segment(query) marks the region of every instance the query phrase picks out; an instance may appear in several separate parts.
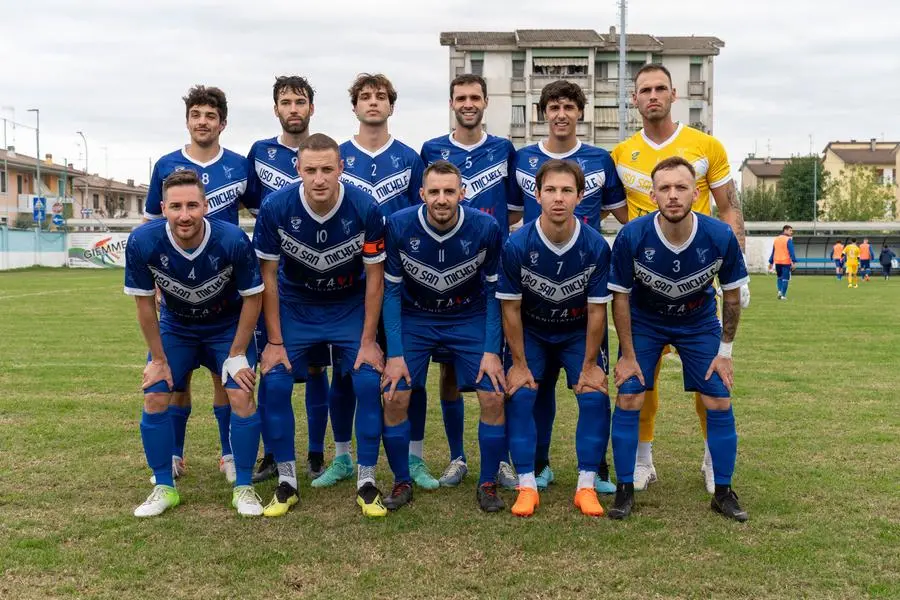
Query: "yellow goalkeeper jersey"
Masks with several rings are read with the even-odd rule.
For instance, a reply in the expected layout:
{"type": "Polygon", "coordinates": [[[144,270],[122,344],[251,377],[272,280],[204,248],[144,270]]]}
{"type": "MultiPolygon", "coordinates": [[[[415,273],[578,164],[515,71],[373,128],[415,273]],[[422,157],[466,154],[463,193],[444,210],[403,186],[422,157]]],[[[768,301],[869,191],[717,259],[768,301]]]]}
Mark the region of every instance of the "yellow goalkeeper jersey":
{"type": "Polygon", "coordinates": [[[732,180],[728,159],[723,146],[715,137],[680,123],[672,136],[660,144],[655,143],[645,136],[643,129],[617,145],[611,153],[619,176],[623,183],[626,193],[629,221],[658,209],[650,197],[651,183],[650,174],[658,162],[673,156],[681,156],[692,163],[696,172],[699,195],[693,206],[693,210],[706,215],[711,215],[710,190],[726,184],[732,180]]]}

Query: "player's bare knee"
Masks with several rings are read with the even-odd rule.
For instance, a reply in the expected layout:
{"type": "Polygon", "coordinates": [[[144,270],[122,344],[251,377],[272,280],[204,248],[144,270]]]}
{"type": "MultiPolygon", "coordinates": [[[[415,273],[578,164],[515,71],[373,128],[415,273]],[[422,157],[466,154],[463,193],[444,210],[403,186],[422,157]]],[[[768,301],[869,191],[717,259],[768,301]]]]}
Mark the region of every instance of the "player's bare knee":
{"type": "Polygon", "coordinates": [[[221,377],[217,374],[211,373],[213,385],[213,393],[214,391],[213,402],[214,406],[225,406],[229,405],[229,396],[226,392],[226,390],[221,381],[221,377]]]}
{"type": "Polygon", "coordinates": [[[183,391],[179,391],[173,392],[170,396],[170,404],[176,406],[184,408],[190,407],[192,402],[190,389],[183,391]]]}
{"type": "Polygon", "coordinates": [[[252,394],[239,389],[226,389],[226,401],[231,407],[232,412],[242,418],[251,417],[256,410],[256,406],[252,394]]]}
{"type": "Polygon", "coordinates": [[[624,410],[639,410],[642,408],[644,400],[644,393],[638,394],[618,394],[616,401],[616,406],[624,410]]]}
{"type": "Polygon", "coordinates": [[[407,419],[408,410],[411,392],[408,390],[403,391],[395,391],[390,397],[385,396],[383,404],[384,416],[385,424],[389,426],[397,425],[407,419]]]}
{"type": "Polygon", "coordinates": [[[708,396],[701,394],[701,399],[703,404],[707,410],[727,410],[730,408],[731,404],[730,398],[726,397],[724,398],[708,396]]]}
{"type": "Polygon", "coordinates": [[[499,425],[505,423],[504,402],[506,396],[502,393],[479,391],[477,395],[480,402],[481,420],[490,425],[499,425]]]}
{"type": "Polygon", "coordinates": [[[157,393],[152,393],[144,394],[144,411],[151,414],[164,412],[168,408],[170,401],[174,394],[159,392],[157,393]]]}

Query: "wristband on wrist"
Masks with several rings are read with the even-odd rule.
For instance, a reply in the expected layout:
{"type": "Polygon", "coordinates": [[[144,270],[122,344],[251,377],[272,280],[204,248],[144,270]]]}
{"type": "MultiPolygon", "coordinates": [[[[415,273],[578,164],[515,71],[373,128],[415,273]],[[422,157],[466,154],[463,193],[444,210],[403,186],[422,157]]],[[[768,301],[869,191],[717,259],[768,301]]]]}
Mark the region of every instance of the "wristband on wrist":
{"type": "Polygon", "coordinates": [[[726,358],[732,358],[733,342],[727,342],[721,341],[719,347],[717,355],[726,358]]]}
{"type": "Polygon", "coordinates": [[[277,342],[267,341],[267,344],[269,344],[277,346],[282,346],[285,344],[282,342],[277,342]]]}

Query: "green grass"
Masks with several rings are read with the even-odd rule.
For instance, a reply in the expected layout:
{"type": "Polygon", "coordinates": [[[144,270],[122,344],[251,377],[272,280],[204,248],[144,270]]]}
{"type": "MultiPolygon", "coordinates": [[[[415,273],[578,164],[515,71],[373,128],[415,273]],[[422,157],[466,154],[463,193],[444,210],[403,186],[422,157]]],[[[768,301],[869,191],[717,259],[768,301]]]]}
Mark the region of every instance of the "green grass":
{"type": "MultiPolygon", "coordinates": [[[[875,280],[853,291],[831,278],[794,278],[788,302],[776,302],[773,277],[753,278],[753,306],[744,314],[736,345],[736,414],[741,438],[735,486],[752,519],[742,526],[712,514],[699,472],[702,449],[692,397],[683,392],[676,362],[665,362],[655,455],[661,481],[639,497],[635,515],[625,523],[583,518],[571,505],[575,479],[573,398],[561,389],[552,455],[558,478],[532,520],[480,513],[475,506],[473,477],[459,489],[417,494],[414,504],[380,522],[365,521],[355,506],[353,483],[315,491],[302,481],[302,502],[286,519],[241,521],[230,508],[230,491],[217,469],[218,438],[211,409],[209,377],[195,377],[195,409],[188,429],[188,475],[179,482],[184,505],[156,520],[136,520],[131,513],[150,490],[137,424],[141,408],[140,377],[145,350],[134,316],[134,302],[121,293],[121,271],[32,270],[0,275],[0,598],[427,598],[666,598],[823,598],[900,597],[900,462],[900,370],[900,312],[896,311],[900,282],[875,280]]],[[[426,454],[434,472],[448,460],[437,400],[431,399],[426,454]]],[[[477,470],[476,409],[469,401],[466,450],[477,470]]],[[[298,449],[306,446],[302,388],[294,396],[298,420],[298,449]]],[[[382,483],[390,478],[383,456],[379,468],[382,483]]],[[[274,487],[269,483],[258,490],[267,501],[274,487]]]]}

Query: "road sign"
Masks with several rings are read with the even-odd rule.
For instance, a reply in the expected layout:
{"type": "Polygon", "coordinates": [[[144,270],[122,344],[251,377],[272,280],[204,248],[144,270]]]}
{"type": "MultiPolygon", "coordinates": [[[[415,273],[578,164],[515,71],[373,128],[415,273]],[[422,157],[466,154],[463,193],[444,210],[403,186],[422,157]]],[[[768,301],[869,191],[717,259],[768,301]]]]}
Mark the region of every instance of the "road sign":
{"type": "Polygon", "coordinates": [[[38,223],[42,222],[45,218],[46,214],[46,199],[42,197],[34,197],[33,200],[33,221],[38,223]]]}
{"type": "Polygon", "coordinates": [[[52,205],[51,210],[53,214],[59,214],[63,212],[63,204],[59,202],[57,202],[52,205]]]}
{"type": "Polygon", "coordinates": [[[58,227],[63,227],[65,224],[65,220],[61,214],[54,214],[52,218],[52,224],[58,227]]]}
{"type": "Polygon", "coordinates": [[[82,218],[86,219],[91,217],[93,213],[93,209],[91,208],[82,208],[81,211],[82,218]]]}

